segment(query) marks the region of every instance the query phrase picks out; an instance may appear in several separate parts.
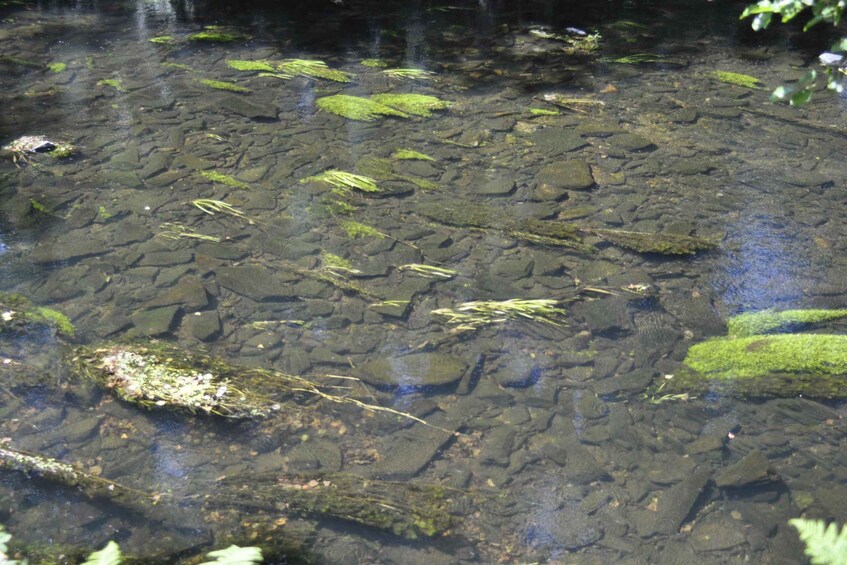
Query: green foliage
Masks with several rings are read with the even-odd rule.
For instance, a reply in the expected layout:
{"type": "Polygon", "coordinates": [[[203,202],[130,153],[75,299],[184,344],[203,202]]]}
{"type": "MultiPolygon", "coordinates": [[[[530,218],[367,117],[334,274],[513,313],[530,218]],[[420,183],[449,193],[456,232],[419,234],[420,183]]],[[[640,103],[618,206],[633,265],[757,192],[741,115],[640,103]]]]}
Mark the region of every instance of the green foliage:
{"type": "Polygon", "coordinates": [[[559,111],[546,109],[534,108],[530,108],[529,111],[533,116],[554,116],[562,114],[559,111]]]}
{"type": "Polygon", "coordinates": [[[200,175],[209,180],[221,184],[234,188],[247,189],[251,187],[247,184],[238,180],[231,176],[213,171],[200,171],[200,175]]]}
{"type": "Polygon", "coordinates": [[[208,561],[199,565],[251,565],[263,562],[262,550],[257,547],[240,547],[236,545],[232,545],[227,548],[210,552],[206,555],[215,559],[212,561],[208,561]]]}
{"type": "Polygon", "coordinates": [[[0,523],[0,565],[28,565],[26,560],[18,561],[20,560],[10,560],[7,555],[8,551],[8,543],[12,537],[9,533],[5,531],[5,527],[0,523]]]}
{"type": "Polygon", "coordinates": [[[323,61],[315,60],[289,59],[281,62],[278,66],[278,70],[286,74],[303,76],[311,78],[320,78],[337,82],[346,83],[350,82],[354,76],[353,74],[329,68],[323,61]]]}
{"type": "Polygon", "coordinates": [[[45,307],[35,307],[31,314],[31,319],[36,322],[42,322],[55,328],[59,333],[72,338],[75,334],[75,327],[66,315],[56,310],[45,307]]]}
{"type": "Polygon", "coordinates": [[[241,93],[247,93],[251,92],[250,89],[230,82],[220,81],[209,79],[197,79],[200,83],[215,89],[241,93]]]}
{"type": "Polygon", "coordinates": [[[261,60],[256,61],[240,60],[227,60],[227,65],[232,68],[239,71],[260,71],[275,72],[276,68],[267,61],[261,60]]]}
{"type": "Polygon", "coordinates": [[[647,53],[640,53],[627,56],[619,57],[611,60],[610,62],[621,64],[633,64],[656,63],[664,61],[666,59],[663,55],[647,53]]]}
{"type": "Polygon", "coordinates": [[[398,149],[392,154],[392,158],[399,160],[414,160],[435,161],[435,159],[425,154],[409,149],[398,149]]]}
{"type": "Polygon", "coordinates": [[[389,69],[382,71],[385,76],[392,78],[404,78],[422,80],[431,78],[436,73],[413,68],[399,68],[395,69],[389,69]]]}
{"type": "Polygon", "coordinates": [[[160,44],[172,44],[174,41],[174,37],[166,35],[164,36],[159,36],[151,38],[149,41],[153,43],[160,44]]]}
{"type": "Polygon", "coordinates": [[[822,520],[810,520],[797,518],[789,520],[789,524],[797,529],[800,537],[805,545],[805,552],[813,565],[847,565],[847,527],[838,528],[837,524],[833,522],[828,525],[822,520]]]}
{"type": "Polygon", "coordinates": [[[433,110],[439,110],[449,108],[449,103],[441,100],[433,96],[418,94],[379,94],[371,97],[372,100],[380,104],[394,108],[404,113],[410,114],[423,117],[430,117],[433,110]]]}
{"type": "Polygon", "coordinates": [[[55,73],[60,73],[66,70],[67,66],[66,63],[60,62],[55,62],[47,64],[47,68],[51,71],[55,73]]]}
{"type": "Polygon", "coordinates": [[[738,73],[717,70],[708,73],[708,76],[720,82],[731,84],[751,89],[758,89],[761,84],[761,81],[755,77],[738,73]]]}
{"type": "Polygon", "coordinates": [[[372,100],[366,98],[347,95],[335,95],[317,99],[316,106],[320,109],[349,119],[361,121],[373,121],[382,116],[393,116],[407,118],[408,115],[398,110],[372,100]]]}
{"type": "Polygon", "coordinates": [[[553,299],[511,299],[502,301],[476,301],[463,303],[455,308],[444,308],[433,310],[431,314],[446,318],[447,323],[454,326],[453,332],[473,331],[491,324],[503,323],[512,320],[527,320],[541,322],[556,326],[561,325],[557,319],[566,314],[565,310],[557,307],[559,302],[553,299]]]}
{"type": "Polygon", "coordinates": [[[120,565],[123,561],[123,556],[117,543],[111,540],[102,550],[92,553],[82,565],[120,565]]]}
{"type": "Polygon", "coordinates": [[[772,310],[744,313],[731,318],[728,322],[728,336],[733,337],[742,337],[775,333],[782,333],[795,330],[800,326],[815,324],[847,317],[847,310],[841,309],[832,310],[818,309],[808,310],[789,310],[779,312],[772,310]]]}
{"type": "MultiPolygon", "coordinates": [[[[780,16],[782,23],[787,23],[808,10],[811,17],[805,24],[803,30],[807,31],[817,24],[822,22],[838,26],[847,4],[844,0],[761,0],[758,2],[747,6],[739,18],[743,19],[753,16],[751,27],[757,31],[766,29],[770,24],[774,15],[780,16]]],[[[771,95],[772,101],[789,101],[792,106],[802,106],[810,101],[818,76],[816,71],[812,70],[795,85],[778,87],[771,95]]],[[[844,83],[838,68],[827,66],[825,73],[828,89],[841,93],[844,89],[844,83]]],[[[834,53],[847,53],[847,38],[842,38],[829,48],[834,53]]]]}
{"type": "Polygon", "coordinates": [[[189,36],[188,39],[192,41],[209,42],[231,42],[239,39],[239,36],[229,33],[227,33],[207,28],[206,30],[189,36]]]}

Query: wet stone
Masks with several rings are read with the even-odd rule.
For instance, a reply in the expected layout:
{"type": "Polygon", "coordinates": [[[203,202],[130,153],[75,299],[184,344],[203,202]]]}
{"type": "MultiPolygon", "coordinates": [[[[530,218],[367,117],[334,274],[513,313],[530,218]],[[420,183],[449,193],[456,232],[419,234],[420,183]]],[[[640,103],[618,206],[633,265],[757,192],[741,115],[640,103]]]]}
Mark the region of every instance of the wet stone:
{"type": "Polygon", "coordinates": [[[269,168],[267,165],[259,165],[257,166],[250,167],[237,173],[236,178],[241,181],[247,183],[255,183],[260,181],[267,175],[269,168]]]}
{"type": "Polygon", "coordinates": [[[716,163],[708,159],[688,158],[684,158],[676,161],[668,167],[668,172],[675,174],[684,175],[708,174],[716,168],[716,163]]]}
{"type": "Polygon", "coordinates": [[[586,304],[582,311],[589,330],[594,334],[616,334],[632,330],[632,324],[629,318],[627,310],[627,300],[617,297],[596,300],[586,304]]]}
{"type": "Polygon", "coordinates": [[[94,222],[98,215],[98,210],[95,206],[89,205],[82,205],[72,209],[68,216],[66,221],[69,228],[76,229],[87,226],[94,222]]]}
{"type": "Polygon", "coordinates": [[[484,465],[494,465],[504,467],[509,465],[510,461],[510,456],[516,435],[514,429],[509,426],[499,426],[486,433],[483,438],[479,458],[480,462],[484,465]]]}
{"type": "Polygon", "coordinates": [[[188,279],[179,283],[159,296],[148,302],[146,306],[163,306],[180,305],[187,311],[191,312],[205,308],[210,303],[205,289],[199,280],[188,279]]]}
{"type": "Polygon", "coordinates": [[[167,307],[138,312],[130,316],[131,321],[138,331],[144,335],[149,336],[155,336],[167,333],[171,330],[174,325],[177,316],[180,310],[178,306],[167,307]]]}
{"type": "Polygon", "coordinates": [[[820,173],[813,171],[803,171],[801,172],[795,172],[786,177],[785,181],[789,184],[800,187],[817,187],[832,184],[832,179],[820,173]]]}
{"type": "Polygon", "coordinates": [[[356,376],[365,382],[372,385],[382,387],[421,388],[451,384],[461,379],[468,367],[468,363],[457,357],[434,353],[420,353],[387,359],[380,359],[367,363],[356,371],[356,376]]]}
{"type": "Polygon", "coordinates": [[[725,468],[715,476],[715,482],[718,487],[725,488],[732,488],[771,482],[779,480],[778,476],[765,455],[759,450],[753,450],[736,463],[725,468]]]}
{"type": "Polygon", "coordinates": [[[218,335],[221,330],[221,322],[217,311],[207,311],[205,312],[196,312],[187,318],[188,329],[193,337],[201,341],[209,341],[218,335]]]}
{"type": "Polygon", "coordinates": [[[278,114],[278,109],[275,104],[260,104],[247,99],[245,97],[236,95],[222,95],[210,102],[208,108],[216,113],[222,109],[254,120],[273,120],[277,118],[278,114]]]}
{"type": "Polygon", "coordinates": [[[534,267],[534,259],[528,255],[520,255],[497,259],[491,267],[491,274],[496,277],[511,281],[514,281],[525,278],[531,275],[534,267]]]}
{"type": "Polygon", "coordinates": [[[607,142],[613,147],[629,151],[647,151],[655,149],[655,146],[652,141],[640,135],[639,134],[622,134],[614,135],[608,138],[607,142]]]}
{"type": "Polygon", "coordinates": [[[612,135],[623,134],[627,131],[614,122],[597,121],[590,120],[579,124],[575,129],[576,133],[588,137],[607,137],[612,135]]]}
{"type": "Polygon", "coordinates": [[[515,181],[508,178],[501,178],[499,179],[492,179],[474,187],[475,193],[488,196],[506,196],[512,193],[515,188],[515,181]]]}
{"type": "Polygon", "coordinates": [[[279,278],[271,270],[258,266],[242,266],[240,267],[222,267],[217,269],[215,273],[217,282],[224,288],[258,302],[288,299],[298,297],[290,283],[279,278]]]}
{"type": "Polygon", "coordinates": [[[698,114],[695,110],[691,109],[681,109],[672,113],[668,117],[672,122],[677,123],[684,123],[686,124],[695,122],[698,118],[698,114]]]}
{"type": "Polygon", "coordinates": [[[602,539],[604,532],[603,528],[599,521],[581,510],[578,502],[570,502],[558,509],[545,512],[543,520],[533,520],[529,525],[525,533],[525,541],[532,546],[541,547],[556,551],[563,549],[570,551],[574,551],[593,544],[602,539]]]}
{"type": "Polygon", "coordinates": [[[138,175],[130,171],[118,170],[105,170],[100,173],[104,182],[108,184],[123,186],[130,188],[142,188],[143,184],[138,175]]]}
{"type": "Polygon", "coordinates": [[[168,167],[169,158],[164,153],[156,152],[150,157],[138,173],[139,177],[143,179],[148,179],[166,171],[168,167]]]}
{"type": "Polygon", "coordinates": [[[530,140],[536,147],[539,152],[545,155],[556,155],[576,150],[587,145],[587,142],[577,133],[572,130],[568,130],[560,128],[544,128],[536,132],[530,136],[530,140]]]}
{"type": "Polygon", "coordinates": [[[638,532],[644,537],[649,537],[657,533],[668,535],[677,533],[709,480],[709,473],[704,471],[696,471],[680,482],[665,491],[658,499],[656,512],[653,516],[653,522],[651,526],[645,523],[641,524],[638,532]]]}
{"type": "Polygon", "coordinates": [[[744,544],[746,540],[741,528],[736,524],[729,522],[722,522],[712,521],[703,523],[697,524],[691,533],[690,538],[690,542],[695,551],[701,552],[722,551],[728,550],[744,544]]]}
{"type": "Polygon", "coordinates": [[[342,464],[342,454],[340,448],[332,440],[320,439],[310,439],[295,446],[288,450],[286,454],[287,470],[294,473],[321,472],[336,472],[341,470],[342,464]]]}
{"type": "MultiPolygon", "coordinates": [[[[579,160],[567,160],[550,164],[541,169],[536,177],[540,191],[548,191],[553,194],[566,190],[584,190],[590,188],[595,184],[590,168],[586,162],[579,160]]],[[[557,200],[561,195],[554,198],[537,198],[543,200],[557,200]]]]}

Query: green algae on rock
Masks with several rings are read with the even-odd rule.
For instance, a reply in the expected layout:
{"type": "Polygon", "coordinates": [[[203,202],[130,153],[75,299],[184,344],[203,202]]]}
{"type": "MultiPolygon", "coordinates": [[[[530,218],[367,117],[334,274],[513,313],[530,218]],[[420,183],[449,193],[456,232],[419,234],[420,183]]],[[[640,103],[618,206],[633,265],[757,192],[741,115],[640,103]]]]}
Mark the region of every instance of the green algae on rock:
{"type": "Polygon", "coordinates": [[[51,71],[55,73],[60,73],[66,70],[67,64],[63,62],[55,62],[47,64],[47,68],[51,71]]]}
{"type": "Polygon", "coordinates": [[[290,59],[279,62],[276,69],[288,75],[297,75],[312,78],[319,78],[342,83],[350,83],[355,75],[328,67],[323,61],[316,60],[290,59]]]}
{"type": "Polygon", "coordinates": [[[123,92],[124,90],[121,79],[118,78],[114,79],[103,79],[97,82],[97,86],[107,86],[111,87],[120,92],[123,92]]]}
{"type": "Polygon", "coordinates": [[[360,64],[367,67],[376,68],[385,68],[389,66],[387,62],[380,59],[371,58],[369,59],[364,59],[360,61],[360,64]]]}
{"type": "Polygon", "coordinates": [[[210,42],[231,42],[242,38],[238,35],[222,31],[216,26],[207,26],[204,31],[193,34],[188,37],[189,41],[210,42]]]}
{"type": "Polygon", "coordinates": [[[433,157],[417,151],[409,149],[397,149],[392,155],[391,157],[398,160],[413,160],[436,161],[433,157]]]}
{"type": "Polygon", "coordinates": [[[682,370],[664,382],[663,392],[716,392],[749,397],[782,397],[847,398],[847,336],[828,334],[775,334],[716,338],[692,346],[687,353],[682,370]]]}
{"type": "Polygon", "coordinates": [[[229,82],[221,81],[209,79],[197,79],[202,84],[218,90],[222,90],[239,93],[248,93],[252,91],[248,88],[229,82]]]}
{"type": "Polygon", "coordinates": [[[174,40],[173,36],[166,35],[154,37],[149,39],[150,42],[158,44],[173,44],[174,40]]]}
{"type": "Polygon", "coordinates": [[[378,94],[371,97],[372,100],[380,104],[394,108],[402,112],[422,117],[428,117],[432,116],[432,111],[446,109],[449,107],[449,103],[434,96],[408,93],[404,94],[378,94]]]}
{"type": "Polygon", "coordinates": [[[744,313],[729,319],[728,324],[728,335],[734,338],[775,333],[788,333],[804,327],[847,317],[847,309],[838,309],[834,310],[818,309],[775,311],[770,309],[765,311],[744,313]]]}
{"type": "Polygon", "coordinates": [[[37,306],[33,304],[25,297],[19,294],[2,292],[0,296],[0,334],[11,333],[25,333],[43,328],[48,328],[66,337],[74,337],[75,329],[69,318],[59,311],[46,307],[37,306]]]}
{"type": "Polygon", "coordinates": [[[302,179],[300,183],[313,182],[324,182],[331,185],[337,190],[343,193],[347,193],[354,189],[356,189],[366,192],[381,192],[380,188],[376,183],[374,179],[369,177],[339,170],[327,170],[320,174],[302,179]]]}
{"type": "Polygon", "coordinates": [[[388,106],[366,98],[348,95],[334,95],[323,97],[316,100],[316,106],[320,109],[349,119],[368,122],[373,121],[382,116],[392,116],[404,118],[409,118],[408,114],[388,106]]]}
{"type": "Polygon", "coordinates": [[[762,84],[760,80],[752,76],[738,73],[717,70],[709,72],[707,76],[717,81],[742,87],[752,89],[758,89],[762,84]]]}

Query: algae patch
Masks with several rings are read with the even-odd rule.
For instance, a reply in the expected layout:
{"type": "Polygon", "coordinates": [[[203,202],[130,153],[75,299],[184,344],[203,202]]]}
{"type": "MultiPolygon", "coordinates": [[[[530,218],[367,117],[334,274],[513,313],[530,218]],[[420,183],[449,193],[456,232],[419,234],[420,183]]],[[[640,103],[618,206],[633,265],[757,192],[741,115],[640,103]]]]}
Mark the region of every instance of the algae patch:
{"type": "Polygon", "coordinates": [[[227,65],[232,68],[239,71],[259,71],[274,72],[278,70],[267,61],[261,60],[254,61],[242,60],[227,60],[227,65]]]}
{"type": "Polygon", "coordinates": [[[229,82],[207,79],[198,79],[198,82],[204,85],[214,89],[240,93],[247,93],[251,92],[251,89],[229,82]]]}
{"type": "Polygon", "coordinates": [[[213,171],[201,171],[200,175],[211,181],[231,187],[235,188],[246,189],[250,188],[248,184],[238,180],[231,176],[213,171]]]}
{"type": "Polygon", "coordinates": [[[317,99],[316,106],[320,109],[349,119],[361,121],[373,121],[382,116],[392,116],[404,118],[409,116],[403,112],[372,100],[366,98],[348,95],[334,95],[317,99]]]}
{"type": "Polygon", "coordinates": [[[412,160],[435,161],[433,157],[417,151],[409,149],[398,149],[392,154],[392,158],[399,160],[412,160]]]}
{"type": "Polygon", "coordinates": [[[422,117],[431,117],[432,111],[446,109],[449,107],[449,103],[434,96],[418,94],[379,94],[371,97],[372,100],[380,104],[394,108],[402,112],[422,117]]]}
{"type": "Polygon", "coordinates": [[[760,80],[752,76],[738,73],[717,70],[707,73],[709,77],[717,81],[750,89],[758,89],[762,84],[760,80]]]}
{"type": "Polygon", "coordinates": [[[728,336],[733,337],[742,337],[775,333],[786,333],[808,326],[847,317],[847,310],[843,309],[832,310],[818,309],[809,309],[805,310],[794,310],[780,311],[768,310],[757,312],[743,313],[728,320],[728,336]]]}

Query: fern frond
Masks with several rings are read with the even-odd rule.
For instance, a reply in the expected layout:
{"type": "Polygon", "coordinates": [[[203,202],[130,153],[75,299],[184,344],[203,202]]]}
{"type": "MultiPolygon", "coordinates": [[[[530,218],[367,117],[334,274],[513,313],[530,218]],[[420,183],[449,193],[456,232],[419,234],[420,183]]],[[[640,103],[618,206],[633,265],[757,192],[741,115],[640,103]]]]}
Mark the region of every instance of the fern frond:
{"type": "Polygon", "coordinates": [[[89,555],[88,559],[82,565],[120,565],[124,559],[117,543],[111,540],[104,548],[89,555]]]}
{"type": "Polygon", "coordinates": [[[263,562],[262,550],[257,547],[240,547],[236,545],[232,545],[227,548],[210,552],[207,555],[216,559],[202,563],[201,565],[251,565],[263,562]]]}
{"type": "Polygon", "coordinates": [[[810,558],[812,565],[847,565],[847,526],[840,529],[837,524],[833,522],[828,525],[822,520],[810,520],[798,518],[789,520],[789,524],[798,530],[799,536],[805,545],[805,554],[810,558]]]}

